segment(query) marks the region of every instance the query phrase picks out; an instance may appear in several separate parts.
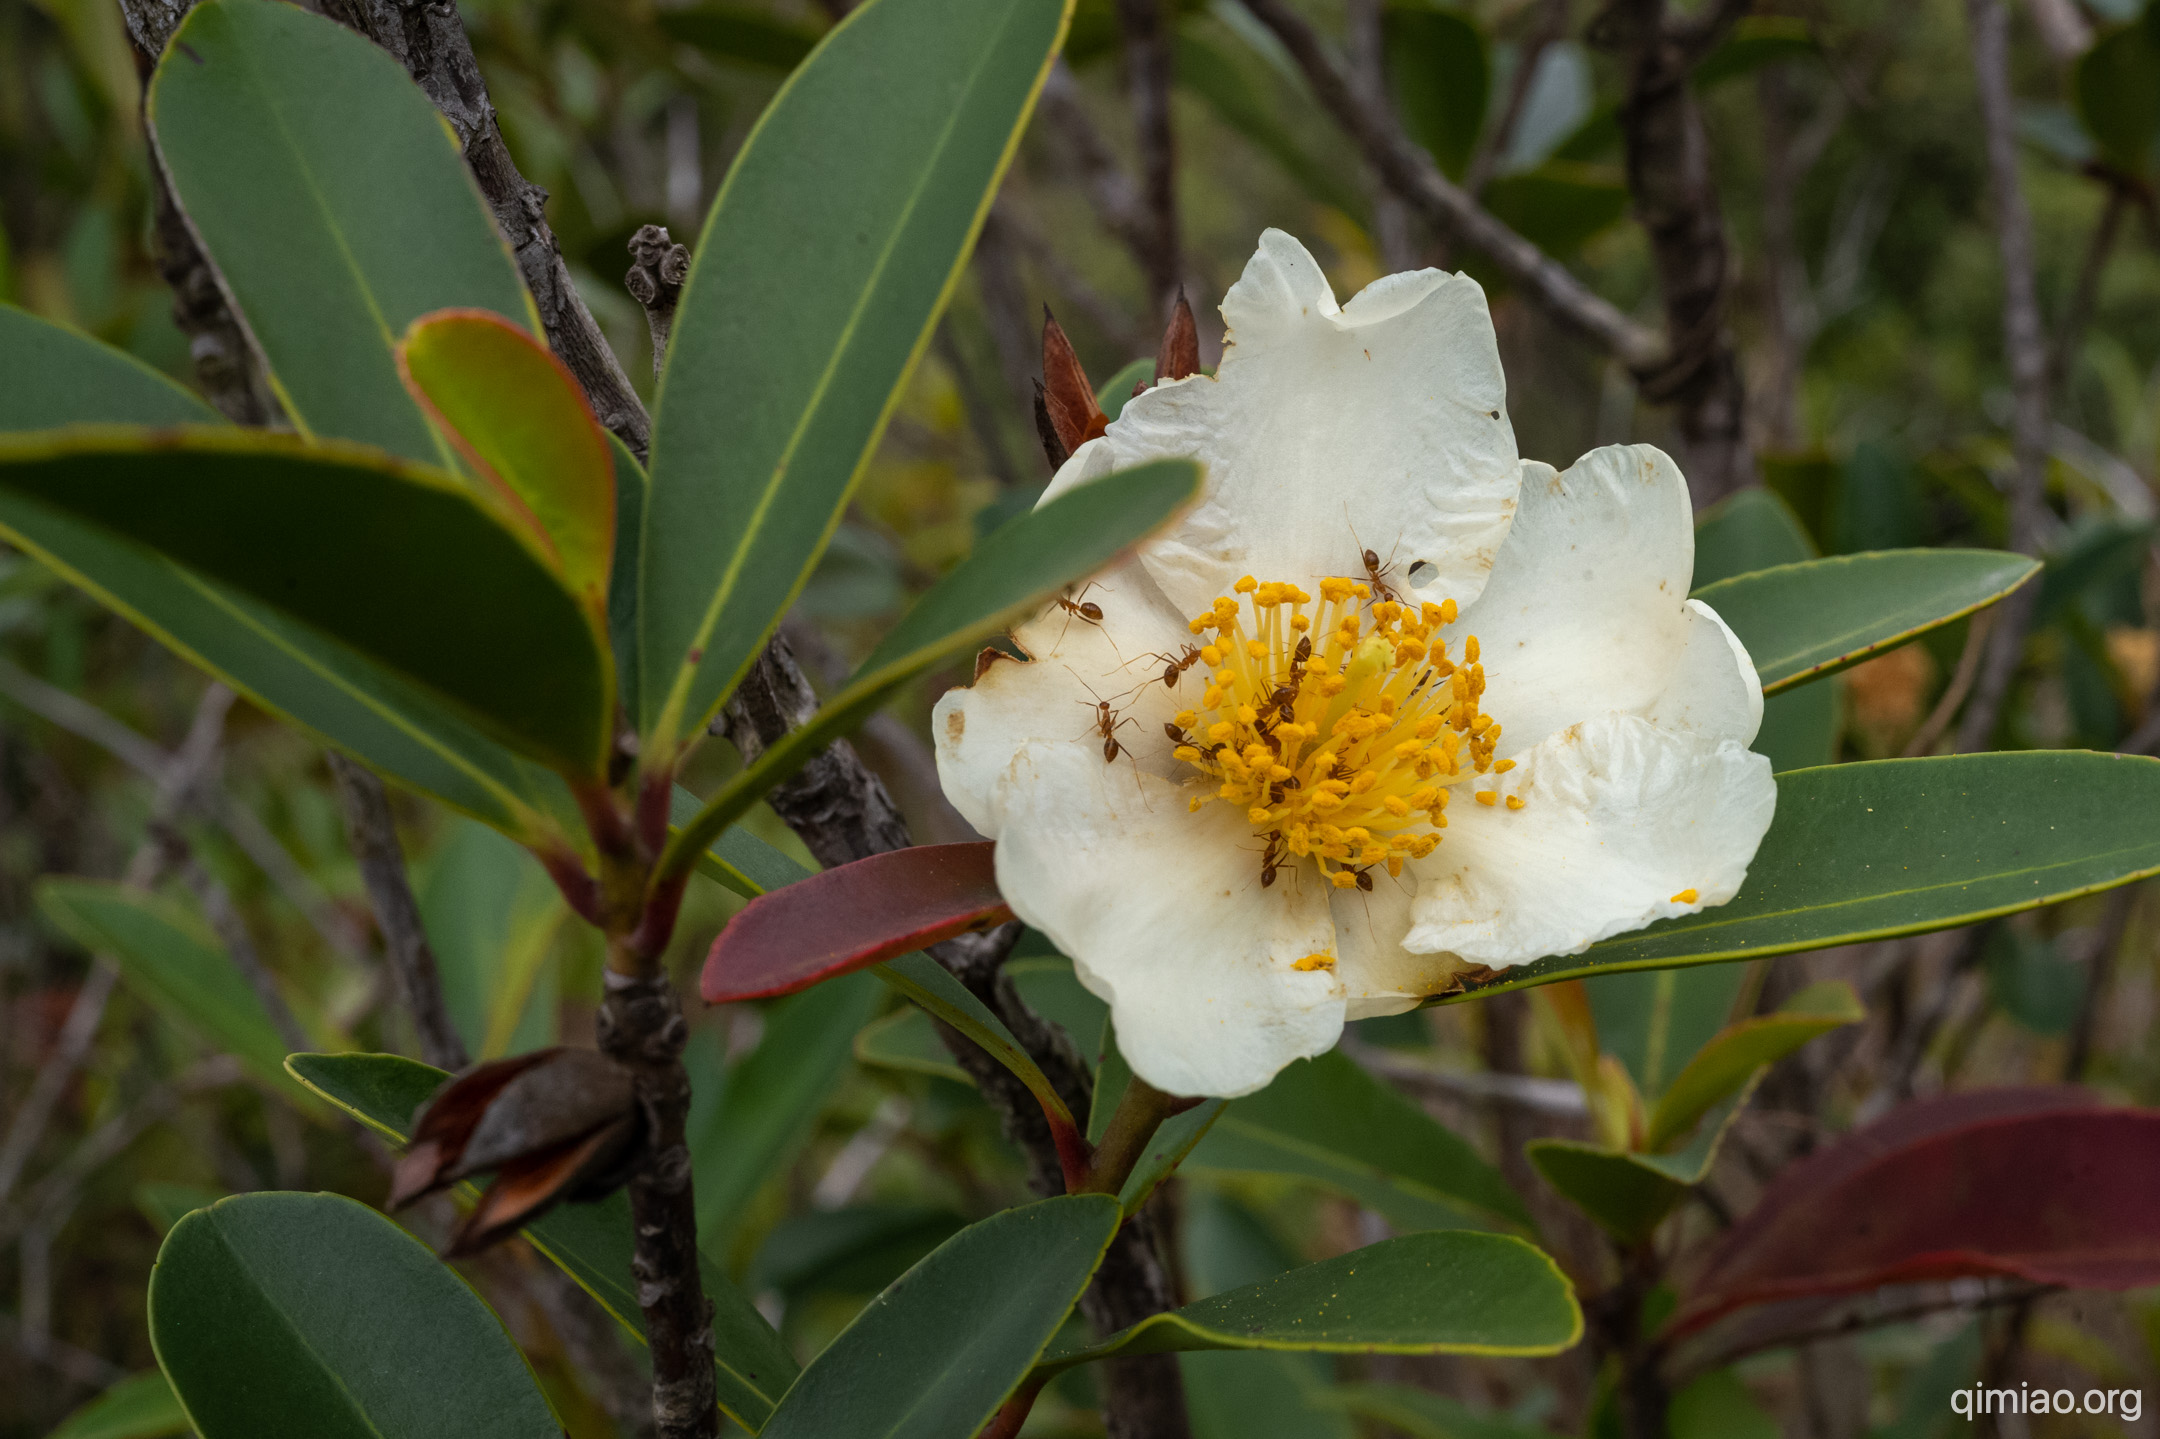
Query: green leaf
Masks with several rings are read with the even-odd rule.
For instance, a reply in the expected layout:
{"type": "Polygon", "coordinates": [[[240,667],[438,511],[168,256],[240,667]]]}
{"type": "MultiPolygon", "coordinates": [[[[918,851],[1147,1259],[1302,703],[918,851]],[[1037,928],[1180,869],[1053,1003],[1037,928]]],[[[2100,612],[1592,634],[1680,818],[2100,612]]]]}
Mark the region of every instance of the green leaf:
{"type": "Polygon", "coordinates": [[[1260,1351],[1188,1352],[1179,1359],[1193,1439],[1247,1439],[1264,1435],[1268,1439],[1357,1439],[1357,1430],[1346,1411],[1331,1403],[1324,1370],[1328,1361],[1317,1356],[1260,1351]]]}
{"type": "Polygon", "coordinates": [[[952,1210],[934,1206],[873,1204],[797,1213],[777,1223],[760,1244],[746,1283],[753,1292],[780,1291],[791,1303],[812,1293],[864,1297],[877,1293],[966,1225],[966,1220],[952,1210]]]}
{"type": "Polygon", "coordinates": [[[152,1439],[189,1433],[189,1419],[162,1370],[153,1370],[120,1380],[96,1398],[76,1409],[46,1439],[152,1439]]]}
{"type": "Polygon", "coordinates": [[[191,393],[129,355],[9,305],[0,305],[0,432],[33,431],[123,421],[163,426],[223,423],[220,416],[191,393]]]}
{"type": "Polygon", "coordinates": [[[726,1254],[744,1210],[762,1187],[801,1149],[818,1115],[846,1074],[854,1036],[875,1012],[883,992],[869,975],[847,975],[791,996],[763,1010],[764,1030],[754,1050],[734,1064],[727,1064],[716,1043],[700,1042],[691,1052],[693,1099],[689,1133],[701,1243],[726,1254]]]}
{"type": "MultiPolygon", "coordinates": [[[[596,1203],[558,1205],[522,1231],[534,1246],[571,1276],[642,1343],[645,1332],[632,1271],[634,1240],[628,1197],[618,1192],[596,1203]]],[[[700,1272],[706,1296],[713,1302],[716,1384],[720,1408],[754,1433],[762,1425],[797,1374],[797,1365],[771,1327],[719,1268],[700,1253],[700,1272]]],[[[449,1077],[445,1072],[399,1056],[380,1054],[295,1054],[285,1060],[291,1077],[400,1145],[409,1133],[413,1115],[449,1077]]]]}
{"type": "MultiPolygon", "coordinates": [[[[1225,34],[1229,44],[1216,44],[1183,26],[1178,33],[1175,70],[1177,82],[1207,103],[1219,119],[1277,164],[1314,199],[1360,221],[1370,206],[1341,168],[1317,160],[1283,120],[1284,108],[1249,53],[1233,53],[1234,34],[1225,34]]],[[[1143,378],[1153,381],[1152,365],[1143,378]]]]}
{"type": "Polygon", "coordinates": [[[1382,18],[1388,70],[1397,109],[1408,134],[1431,153],[1440,167],[1451,179],[1462,179],[1486,120],[1490,76],[1485,37],[1468,15],[1420,3],[1400,3],[1388,5],[1382,18]]]}
{"type": "Polygon", "coordinates": [[[1696,522],[1696,556],[1692,584],[1696,592],[1737,575],[1814,558],[1818,552],[1804,525],[1788,503],[1773,490],[1753,486],[1705,510],[1696,522]]]}
{"type": "Polygon", "coordinates": [[[1741,639],[1758,670],[1766,696],[1807,683],[1905,643],[1999,601],[2040,570],[2039,562],[2025,556],[1994,551],[1922,549],[1884,551],[1786,564],[1727,579],[1696,590],[1693,597],[1713,607],[1741,639]]]}
{"type": "Polygon", "coordinates": [[[1517,1237],[1467,1231],[1438,1231],[1401,1236],[1144,1319],[1097,1345],[1052,1350],[1038,1373],[1119,1356],[1200,1350],[1257,1349],[1343,1353],[1542,1355],[1566,1350],[1581,1336],[1582,1318],[1570,1284],[1548,1256],[1517,1237]]]}
{"type": "Polygon", "coordinates": [[[1798,16],[1743,15],[1726,39],[1696,66],[1690,78],[1698,90],[1705,90],[1727,79],[1734,78],[1777,61],[1821,54],[1808,21],[1798,16]]]}
{"type": "Polygon", "coordinates": [[[1058,1197],[1001,1213],[959,1232],[877,1297],[804,1372],[761,1434],[767,1439],[957,1439],[975,1434],[1027,1373],[1084,1289],[1123,1217],[1116,1202],[1103,1194],[1058,1197]]]}
{"type": "MultiPolygon", "coordinates": [[[[553,815],[576,817],[569,793],[555,773],[517,757],[426,693],[268,605],[57,511],[0,490],[0,532],[87,592],[261,707],[334,742],[371,766],[534,846],[565,845],[553,815]]],[[[126,355],[88,338],[0,306],[0,431],[47,429],[70,424],[129,423],[155,425],[217,422],[215,414],[126,355]]]]}
{"type": "Polygon", "coordinates": [[[206,428],[171,432],[106,429],[0,440],[0,491],[12,503],[131,542],[265,603],[422,685],[510,744],[573,775],[600,775],[611,743],[612,676],[605,644],[542,559],[448,475],[412,467],[358,446],[309,444],[290,434],[206,428]]]}
{"type": "Polygon", "coordinates": [[[524,1360],[494,1314],[462,1280],[395,1224],[351,1199],[329,1194],[258,1193],[237,1196],[186,1216],[167,1236],[151,1276],[148,1303],[152,1345],[196,1429],[214,1439],[283,1439],[299,1433],[330,1439],[557,1439],[563,1433],[524,1360]]]}
{"type": "Polygon", "coordinates": [[[1865,1010],[1849,985],[1841,981],[1825,981],[1800,990],[1774,1013],[1743,1020],[1720,1033],[1687,1063],[1652,1109],[1643,1141],[1644,1149],[1659,1151],[1692,1129],[1711,1108],[1746,1085],[1755,1073],[1828,1030],[1865,1020],[1865,1010]]]}
{"type": "Polygon", "coordinates": [[[1640,1094],[1653,1100],[1696,1052],[1724,1027],[1751,972],[1747,966],[1720,965],[1596,976],[1583,983],[1594,1015],[1600,1050],[1621,1060],[1640,1094]]]}
{"type": "Polygon", "coordinates": [[[1551,1439],[1550,1431],[1506,1416],[1478,1411],[1437,1393],[1407,1385],[1366,1383],[1341,1386],[1329,1397],[1349,1412],[1415,1439],[1551,1439]]]}
{"type": "Polygon", "coordinates": [[[769,789],[885,701],[901,685],[1003,629],[1070,583],[1094,572],[1173,517],[1198,495],[1201,471],[1192,462],[1179,460],[1144,464],[1076,487],[985,538],[971,555],[915,603],[858,669],[852,679],[804,724],[768,749],[675,832],[657,867],[661,875],[679,872],[769,789]]]}
{"type": "Polygon", "coordinates": [[[1707,1373],[1673,1394],[1668,1418],[1670,1439],[1779,1439],[1783,1431],[1777,1420],[1763,1410],[1734,1372],[1728,1369],[1707,1373]]]}
{"type": "Polygon", "coordinates": [[[84,948],[112,957],[130,985],[159,1012],[242,1062],[250,1072],[286,1094],[296,1093],[282,1066],[286,1045],[259,996],[235,966],[215,936],[195,914],[173,902],[105,881],[50,877],[37,884],[36,897],[43,914],[84,948]]]}
{"type": "Polygon", "coordinates": [[[2095,892],[2160,872],[2160,760],[2077,751],[2032,751],[1845,764],[1779,775],[1777,813],[1738,896],[1730,903],[1601,942],[1580,955],[1553,957],[1508,970],[1492,983],[1438,1000],[1443,1003],[1599,973],[1748,959],[1954,927],[2095,892]]]}
{"type": "Polygon", "coordinates": [[[1533,243],[1554,255],[1570,254],[1590,238],[1621,220],[1627,213],[1631,197],[1621,174],[1613,167],[1554,159],[1528,171],[1496,177],[1487,186],[1483,197],[1488,210],[1533,243]]]}
{"type": "Polygon", "coordinates": [[[665,764],[717,709],[795,596],[831,534],[960,270],[1065,30],[1068,0],[869,0],[826,36],[786,83],[748,137],[713,205],[679,307],[660,388],[644,539],[639,714],[648,764],[665,764]]]}
{"type": "Polygon", "coordinates": [[[2133,21],[2105,32],[2077,61],[2072,72],[2072,99],[2079,121],[2098,144],[2106,159],[2135,178],[2151,173],[2153,141],[2160,132],[2160,51],[2149,24],[2133,21]]]}
{"type": "Polygon", "coordinates": [[[517,527],[537,541],[568,588],[603,632],[607,621],[616,510],[614,465],[609,434],[595,419],[581,387],[565,366],[529,333],[485,310],[441,311],[416,320],[395,349],[408,388],[452,444],[470,472],[487,485],[517,527]]]}
{"type": "Polygon", "coordinates": [[[1289,1174],[1312,1180],[1354,1197],[1404,1228],[1431,1228],[1464,1222],[1461,1207],[1527,1227],[1530,1216],[1510,1186],[1468,1143],[1426,1115],[1422,1109],[1336,1050],[1290,1065],[1262,1092],[1233,1101],[1188,1160],[1196,1168],[1289,1174]]]}
{"type": "Polygon", "coordinates": [[[763,10],[727,5],[703,4],[688,8],[659,10],[653,18],[662,32],[672,39],[698,47],[712,55],[783,74],[794,70],[811,52],[821,37],[817,30],[778,19],[763,10]]]}
{"type": "Polygon", "coordinates": [[[226,1191],[196,1185],[164,1181],[149,1181],[136,1186],[133,1197],[137,1209],[162,1236],[188,1213],[213,1203],[226,1196],[226,1191]]]}
{"type": "Polygon", "coordinates": [[[450,455],[402,387],[392,352],[397,337],[422,314],[463,305],[489,309],[537,332],[537,320],[516,268],[441,116],[396,60],[368,40],[324,17],[269,0],[208,0],[189,11],[151,82],[146,113],[159,150],[194,229],[267,360],[278,395],[301,434],[364,441],[413,460],[447,465],[450,455]]]}
{"type": "Polygon", "coordinates": [[[1526,1145],[1526,1154],[1545,1181],[1625,1245],[1639,1245],[1707,1173],[1729,1127],[1761,1077],[1758,1068],[1738,1092],[1728,1096],[1705,1116],[1690,1143],[1675,1153],[1661,1154],[1613,1150],[1573,1140],[1541,1139],[1526,1145]]]}
{"type": "Polygon", "coordinates": [[[543,868],[520,847],[478,824],[456,823],[442,841],[416,888],[423,924],[438,962],[446,1008],[469,1050],[482,1061],[554,1045],[558,1040],[557,987],[549,959],[569,910],[543,868]]]}
{"type": "Polygon", "coordinates": [[[1097,393],[1097,405],[1104,411],[1107,421],[1113,421],[1120,417],[1124,406],[1133,397],[1135,386],[1153,386],[1156,361],[1151,357],[1131,361],[1112,375],[1097,393]]]}

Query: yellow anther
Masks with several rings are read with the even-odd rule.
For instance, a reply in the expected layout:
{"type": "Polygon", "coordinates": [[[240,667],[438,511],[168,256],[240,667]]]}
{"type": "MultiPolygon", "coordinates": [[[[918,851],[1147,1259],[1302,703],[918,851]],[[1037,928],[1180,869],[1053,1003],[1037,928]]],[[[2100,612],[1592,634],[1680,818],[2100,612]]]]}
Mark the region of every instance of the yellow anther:
{"type": "Polygon", "coordinates": [[[1248,810],[1248,818],[1250,822],[1256,825],[1269,823],[1273,816],[1269,809],[1257,806],[1248,810]]]}
{"type": "Polygon", "coordinates": [[[1256,639],[1247,641],[1245,649],[1249,657],[1256,660],[1265,660],[1269,654],[1269,647],[1261,641],[1256,639]]]}
{"type": "Polygon", "coordinates": [[[1212,685],[1203,693],[1203,706],[1211,710],[1218,708],[1225,698],[1224,693],[1220,686],[1212,685]]]}
{"type": "Polygon", "coordinates": [[[1495,805],[1499,798],[1496,792],[1483,791],[1474,793],[1474,798],[1478,803],[1489,807],[1495,805]]]}
{"type": "Polygon", "coordinates": [[[1474,663],[1478,661],[1480,656],[1479,643],[1475,635],[1467,637],[1464,642],[1464,657],[1467,662],[1474,663]]]}
{"type": "Polygon", "coordinates": [[[1199,635],[1212,627],[1212,615],[1204,615],[1188,622],[1188,631],[1195,635],[1199,635]]]}
{"type": "Polygon", "coordinates": [[[1382,804],[1384,809],[1390,814],[1399,818],[1405,817],[1411,812],[1412,806],[1403,798],[1391,795],[1383,799],[1382,804]]]}
{"type": "Polygon", "coordinates": [[[1356,876],[1348,871],[1339,869],[1329,873],[1328,879],[1336,888],[1347,889],[1354,887],[1356,882],[1356,876]]]}
{"type": "MultiPolygon", "coordinates": [[[[1516,767],[1516,761],[1511,759],[1498,761],[1493,767],[1493,773],[1506,773],[1516,767]]],[[[1491,732],[1497,732],[1497,726],[1495,726],[1491,732]]]]}
{"type": "Polygon", "coordinates": [[[1698,900],[1698,891],[1693,888],[1687,888],[1675,894],[1670,897],[1670,902],[1682,904],[1695,904],[1698,900]]]}
{"type": "Polygon", "coordinates": [[[1456,601],[1450,598],[1443,601],[1439,607],[1441,624],[1452,624],[1457,618],[1459,611],[1456,601]]]}
{"type": "Polygon", "coordinates": [[[1173,758],[1181,762],[1196,764],[1202,760],[1202,752],[1195,747],[1182,745],[1176,747],[1173,751],[1173,758]]]}
{"type": "Polygon", "coordinates": [[[1235,734],[1235,726],[1227,722],[1221,722],[1209,727],[1208,732],[1210,739],[1218,743],[1228,743],[1235,734]]]}
{"type": "Polygon", "coordinates": [[[1309,629],[1312,622],[1309,616],[1300,613],[1294,615],[1291,621],[1292,628],[1296,631],[1302,633],[1309,629]]]}
{"type": "Polygon", "coordinates": [[[1205,800],[1200,797],[1195,797],[1189,800],[1188,807],[1188,811],[1196,813],[1203,807],[1205,800]]]}
{"type": "Polygon", "coordinates": [[[1257,590],[1259,582],[1254,576],[1247,574],[1238,580],[1234,586],[1236,592],[1242,594],[1249,594],[1257,590]]]}
{"type": "Polygon", "coordinates": [[[1202,662],[1206,664],[1211,670],[1221,665],[1223,661],[1223,656],[1219,647],[1213,643],[1201,648],[1200,654],[1202,662]]]}
{"type": "Polygon", "coordinates": [[[1306,955],[1293,962],[1293,969],[1303,972],[1309,972],[1317,970],[1333,970],[1337,962],[1334,955],[1323,952],[1306,955]]]}
{"type": "Polygon", "coordinates": [[[1244,725],[1251,725],[1257,723],[1258,713],[1251,705],[1240,705],[1235,712],[1237,722],[1244,725]]]}
{"type": "Polygon", "coordinates": [[[1237,616],[1239,608],[1235,600],[1227,596],[1220,596],[1214,602],[1212,609],[1214,615],[1225,622],[1233,621],[1237,616]]]}
{"type": "Polygon", "coordinates": [[[1508,795],[1505,801],[1506,807],[1510,810],[1519,810],[1525,807],[1525,802],[1521,797],[1514,795],[1508,795]]]}

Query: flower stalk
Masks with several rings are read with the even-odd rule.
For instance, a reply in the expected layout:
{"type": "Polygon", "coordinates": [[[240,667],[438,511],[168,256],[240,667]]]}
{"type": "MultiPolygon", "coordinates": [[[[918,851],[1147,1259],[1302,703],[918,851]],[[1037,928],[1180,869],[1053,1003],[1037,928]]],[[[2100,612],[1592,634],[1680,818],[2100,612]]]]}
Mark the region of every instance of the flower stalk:
{"type": "Polygon", "coordinates": [[[1119,1194],[1161,1124],[1200,1101],[1166,1094],[1135,1074],[1125,1089],[1089,1165],[1084,1180],[1072,1192],[1119,1194]]]}

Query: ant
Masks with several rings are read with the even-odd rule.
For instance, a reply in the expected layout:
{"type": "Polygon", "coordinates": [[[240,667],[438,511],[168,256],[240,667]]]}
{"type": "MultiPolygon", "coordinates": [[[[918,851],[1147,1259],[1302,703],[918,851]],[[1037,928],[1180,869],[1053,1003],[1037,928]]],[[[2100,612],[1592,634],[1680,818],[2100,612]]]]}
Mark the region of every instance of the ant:
{"type": "MultiPolygon", "coordinates": [[[[1375,551],[1361,546],[1360,556],[1374,599],[1401,603],[1401,595],[1388,577],[1394,569],[1392,549],[1388,561],[1384,563],[1375,551]]],[[[1353,525],[1353,539],[1357,538],[1353,525]]]]}
{"type": "Polygon", "coordinates": [[[1201,652],[1199,648],[1187,645],[1182,654],[1175,657],[1158,652],[1153,652],[1141,657],[1161,660],[1166,663],[1161,680],[1166,689],[1175,688],[1180,681],[1182,674],[1200,660],[1201,652]]]}
{"type": "MultiPolygon", "coordinates": [[[[1137,723],[1129,718],[1125,718],[1107,701],[1096,695],[1093,707],[1095,711],[1094,730],[1102,739],[1105,764],[1113,763],[1122,754],[1130,758],[1130,753],[1116,736],[1116,730],[1129,725],[1137,727],[1137,723]]],[[[1088,702],[1077,701],[1085,706],[1088,702]]],[[[1091,695],[1096,693],[1089,687],[1091,695]]]]}
{"type": "Polygon", "coordinates": [[[1103,611],[1099,604],[1084,599],[1085,594],[1097,586],[1092,581],[1075,596],[1069,587],[1054,600],[1055,606],[1067,613],[1066,629],[1061,629],[1058,643],[1062,644],[1065,632],[1075,617],[1100,629],[1103,618],[1103,611]]]}
{"type": "Polygon", "coordinates": [[[1284,839],[1280,830],[1269,831],[1266,837],[1268,843],[1262,859],[1260,882],[1262,888],[1270,887],[1274,882],[1278,872],[1286,865],[1283,857],[1284,839]]]}

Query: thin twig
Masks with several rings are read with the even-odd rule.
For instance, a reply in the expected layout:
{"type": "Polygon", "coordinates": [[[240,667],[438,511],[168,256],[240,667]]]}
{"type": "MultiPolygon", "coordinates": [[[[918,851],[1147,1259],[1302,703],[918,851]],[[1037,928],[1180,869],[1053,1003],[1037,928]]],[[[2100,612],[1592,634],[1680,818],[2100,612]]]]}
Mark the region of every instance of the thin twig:
{"type": "Polygon", "coordinates": [[[1052,134],[1060,138],[1081,189],[1087,194],[1103,226],[1123,243],[1145,275],[1154,275],[1152,257],[1156,237],[1139,190],[1120,165],[1111,147],[1089,114],[1078,83],[1062,57],[1053,63],[1039,99],[1039,110],[1052,134]]]}
{"type": "Polygon", "coordinates": [[[1973,685],[1986,644],[1987,635],[1995,622],[1998,611],[1991,609],[1977,615],[1969,622],[1967,637],[1951,679],[1938,701],[1901,753],[1903,758],[1931,755],[1973,685]]]}
{"type": "Polygon", "coordinates": [[[436,960],[419,916],[383,783],[373,772],[334,750],[327,754],[343,812],[348,838],[383,936],[387,959],[406,1007],[413,1018],[424,1060],[438,1068],[459,1071],[470,1063],[469,1054],[448,1013],[436,960]]]}
{"type": "Polygon", "coordinates": [[[1155,313],[1166,313],[1179,283],[1181,241],[1177,210],[1175,149],[1171,110],[1173,78],[1173,34],[1166,0],[1116,0],[1116,9],[1123,35],[1127,77],[1141,171],[1141,192],[1149,238],[1144,264],[1155,313]]]}
{"type": "MultiPolygon", "coordinates": [[[[1350,79],[1367,107],[1392,112],[1386,68],[1385,7],[1381,0],[1347,0],[1346,15],[1350,79]]],[[[1393,273],[1416,269],[1418,260],[1408,209],[1401,199],[1383,184],[1373,188],[1373,234],[1384,269],[1393,273]]],[[[1465,187],[1475,194],[1478,186],[1468,180],[1465,187]]]]}
{"type": "Polygon", "coordinates": [[[1661,339],[1589,289],[1565,267],[1495,217],[1440,172],[1428,153],[1406,137],[1391,116],[1364,101],[1355,91],[1311,24],[1285,0],[1243,0],[1247,8],[1282,41],[1322,105],[1357,143],[1382,180],[1441,233],[1484,254],[1519,289],[1566,328],[1615,355],[1638,372],[1653,371],[1664,362],[1667,348],[1661,339]]]}
{"type": "MultiPolygon", "coordinates": [[[[1967,0],[1967,14],[2002,270],[2004,347],[2013,395],[2013,441],[2016,465],[2009,506],[2009,547],[2028,555],[2039,555],[2045,531],[2045,484],[2049,455],[2049,352],[2040,314],[2035,276],[2033,227],[2020,180],[2015,103],[2009,75],[2009,14],[2003,0],[1967,0]]],[[[1970,753],[1988,745],[2017,672],[2040,589],[2027,584],[2002,603],[1974,693],[1958,730],[1957,750],[1970,753]]]]}
{"type": "Polygon", "coordinates": [[[1545,0],[1527,38],[1519,48],[1507,98],[1497,118],[1484,131],[1463,179],[1463,188],[1473,196],[1481,195],[1511,146],[1537,70],[1546,51],[1565,36],[1568,13],[1568,0],[1545,0]]]}

